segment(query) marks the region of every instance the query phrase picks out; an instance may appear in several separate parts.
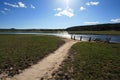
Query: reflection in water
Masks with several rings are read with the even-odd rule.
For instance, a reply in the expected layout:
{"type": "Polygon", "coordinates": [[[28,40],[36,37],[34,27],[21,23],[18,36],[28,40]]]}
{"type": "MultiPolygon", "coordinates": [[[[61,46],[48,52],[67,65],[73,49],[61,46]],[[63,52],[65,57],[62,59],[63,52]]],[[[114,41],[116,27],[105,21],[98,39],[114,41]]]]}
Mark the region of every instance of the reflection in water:
{"type": "Polygon", "coordinates": [[[65,38],[69,38],[70,40],[71,35],[66,31],[58,31],[58,33],[54,35],[65,38]]]}

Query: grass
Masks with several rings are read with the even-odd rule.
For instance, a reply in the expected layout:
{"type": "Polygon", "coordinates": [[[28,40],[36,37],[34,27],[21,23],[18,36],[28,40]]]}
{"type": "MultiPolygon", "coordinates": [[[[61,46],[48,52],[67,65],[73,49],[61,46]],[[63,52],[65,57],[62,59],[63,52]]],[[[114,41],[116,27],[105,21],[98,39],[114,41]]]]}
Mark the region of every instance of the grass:
{"type": "Polygon", "coordinates": [[[93,34],[104,35],[102,34],[109,35],[120,35],[120,31],[67,31],[71,34],[93,34]]]}
{"type": "Polygon", "coordinates": [[[30,66],[36,63],[44,57],[48,55],[50,53],[57,49],[57,48],[65,42],[60,39],[60,38],[52,36],[45,36],[29,35],[0,35],[0,73],[6,72],[5,73],[9,75],[7,76],[12,76],[19,73],[22,70],[29,67],[30,66]]]}
{"type": "Polygon", "coordinates": [[[119,80],[120,78],[120,44],[116,44],[100,43],[96,43],[80,42],[82,43],[78,43],[73,46],[71,50],[71,54],[70,54],[71,56],[63,63],[63,67],[62,68],[64,73],[66,73],[75,80],[119,80]]]}

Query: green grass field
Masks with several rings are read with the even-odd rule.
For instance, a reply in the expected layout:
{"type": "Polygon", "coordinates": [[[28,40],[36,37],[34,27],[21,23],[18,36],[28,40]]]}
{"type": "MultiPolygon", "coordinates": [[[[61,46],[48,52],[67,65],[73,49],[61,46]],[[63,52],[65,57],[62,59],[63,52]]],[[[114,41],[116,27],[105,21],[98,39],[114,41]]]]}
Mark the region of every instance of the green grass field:
{"type": "Polygon", "coordinates": [[[60,39],[60,38],[52,36],[42,36],[38,35],[40,36],[34,35],[0,35],[0,73],[6,72],[8,75],[9,76],[13,76],[14,74],[18,74],[22,70],[36,63],[44,57],[48,55],[50,53],[57,49],[57,48],[65,42],[60,39]]]}
{"type": "MultiPolygon", "coordinates": [[[[70,75],[65,78],[69,77],[74,79],[75,80],[119,80],[120,78],[120,44],[116,44],[100,43],[92,43],[84,42],[80,42],[76,44],[72,47],[70,54],[72,56],[69,56],[67,60],[64,61],[62,69],[61,70],[65,73],[63,74],[67,74],[70,75]]],[[[57,77],[55,78],[59,78],[61,77],[57,77]]]]}
{"type": "Polygon", "coordinates": [[[101,34],[102,35],[104,34],[109,35],[120,35],[120,31],[67,31],[71,34],[96,34],[100,35],[101,34]]]}

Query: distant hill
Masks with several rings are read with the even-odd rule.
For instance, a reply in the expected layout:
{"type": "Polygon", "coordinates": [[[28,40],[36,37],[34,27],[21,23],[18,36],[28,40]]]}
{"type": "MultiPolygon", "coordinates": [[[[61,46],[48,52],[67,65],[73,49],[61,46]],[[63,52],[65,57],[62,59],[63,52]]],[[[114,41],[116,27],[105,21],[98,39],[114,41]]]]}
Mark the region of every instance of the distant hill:
{"type": "Polygon", "coordinates": [[[112,24],[102,24],[92,25],[80,26],[76,26],[65,29],[68,31],[102,31],[113,30],[120,31],[120,23],[116,23],[112,24]]]}

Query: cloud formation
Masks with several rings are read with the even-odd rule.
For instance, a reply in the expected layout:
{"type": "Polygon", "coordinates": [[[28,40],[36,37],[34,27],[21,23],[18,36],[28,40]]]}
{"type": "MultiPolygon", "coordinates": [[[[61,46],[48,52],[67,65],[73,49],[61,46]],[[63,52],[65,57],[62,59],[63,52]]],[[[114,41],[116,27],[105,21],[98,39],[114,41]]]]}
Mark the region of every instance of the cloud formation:
{"type": "Polygon", "coordinates": [[[66,16],[70,18],[74,16],[74,13],[73,8],[72,10],[69,6],[69,0],[66,0],[66,8],[65,9],[59,8],[53,9],[56,11],[57,11],[59,12],[54,15],[56,16],[66,16]]]}
{"type": "Polygon", "coordinates": [[[22,8],[27,8],[25,4],[21,2],[18,2],[18,6],[22,8]]]}
{"type": "Polygon", "coordinates": [[[10,11],[10,9],[6,8],[3,9],[6,11],[10,11]]]}
{"type": "Polygon", "coordinates": [[[90,5],[95,6],[99,5],[100,2],[94,2],[90,1],[92,2],[87,2],[86,5],[88,6],[92,6],[90,5]]]}
{"type": "Polygon", "coordinates": [[[120,22],[120,18],[118,19],[111,19],[111,22],[115,22],[116,23],[120,22]]]}
{"type": "MultiPolygon", "coordinates": [[[[86,2],[86,5],[89,6],[95,6],[99,5],[100,2],[96,2],[90,1],[92,2],[86,2]]],[[[80,7],[80,11],[86,10],[86,8],[82,6],[80,7]]]]}
{"type": "Polygon", "coordinates": [[[62,8],[55,8],[57,9],[53,9],[56,11],[62,11],[62,8]]]}
{"type": "Polygon", "coordinates": [[[4,5],[10,6],[16,8],[27,8],[25,4],[22,2],[18,2],[17,4],[13,4],[6,2],[4,2],[4,5]]]}
{"type": "Polygon", "coordinates": [[[7,3],[9,2],[4,2],[4,4],[12,7],[18,8],[19,6],[15,4],[7,3]]]}
{"type": "Polygon", "coordinates": [[[30,7],[31,5],[31,8],[35,9],[35,5],[34,7],[31,3],[30,7]]]}
{"type": "Polygon", "coordinates": [[[82,11],[86,9],[85,7],[81,6],[80,9],[82,11]]]}
{"type": "Polygon", "coordinates": [[[84,24],[90,25],[97,24],[100,22],[96,21],[94,22],[84,22],[84,24]]]}
{"type": "Polygon", "coordinates": [[[70,8],[68,8],[63,10],[60,8],[55,9],[60,12],[56,13],[58,14],[55,14],[55,16],[66,16],[70,17],[70,18],[74,16],[74,11],[70,8]]]}

